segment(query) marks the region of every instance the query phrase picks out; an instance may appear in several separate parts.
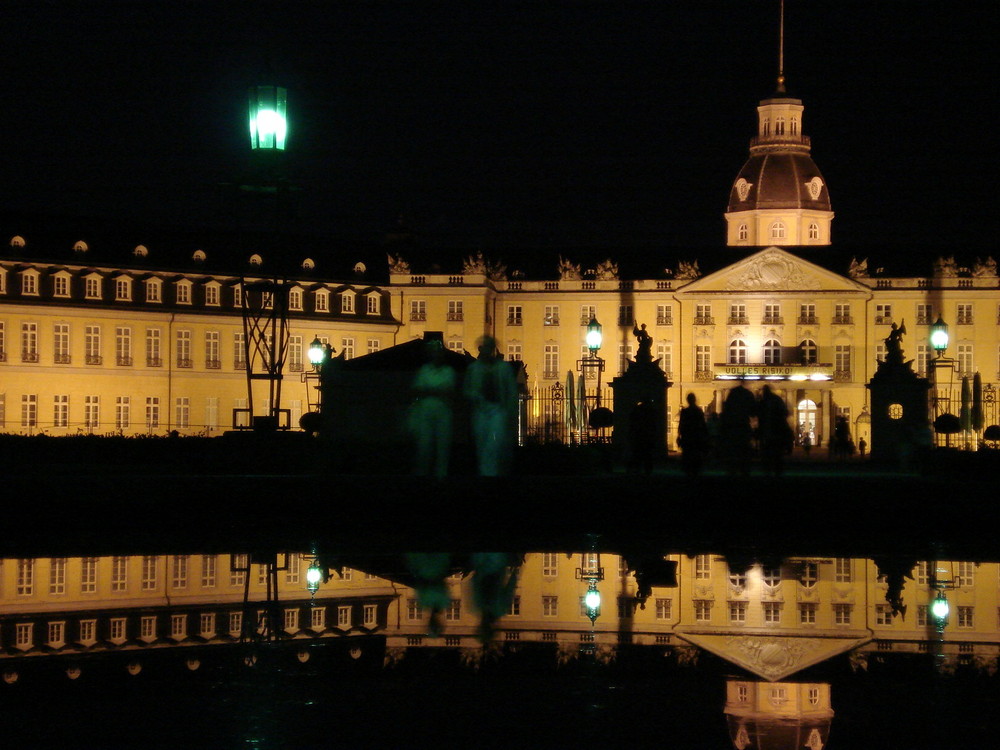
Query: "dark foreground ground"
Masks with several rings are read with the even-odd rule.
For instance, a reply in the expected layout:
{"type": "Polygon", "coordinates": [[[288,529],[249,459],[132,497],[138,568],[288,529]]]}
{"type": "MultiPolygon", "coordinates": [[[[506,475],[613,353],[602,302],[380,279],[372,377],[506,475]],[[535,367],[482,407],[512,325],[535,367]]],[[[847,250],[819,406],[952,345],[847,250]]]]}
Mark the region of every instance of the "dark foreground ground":
{"type": "Polygon", "coordinates": [[[855,556],[899,555],[922,559],[1000,560],[995,534],[1000,516],[997,487],[999,462],[993,452],[930,454],[908,473],[858,460],[834,461],[822,454],[791,456],[781,477],[766,476],[756,464],[748,477],[731,477],[710,462],[702,477],[683,477],[674,456],[649,475],[629,473],[613,465],[601,445],[572,449],[541,445],[520,451],[515,475],[487,480],[466,473],[439,481],[407,475],[406,460],[381,455],[345,466],[315,441],[297,439],[278,444],[252,439],[206,439],[8,438],[1,455],[4,527],[0,534],[0,556],[130,554],[319,548],[351,554],[443,549],[457,553],[488,550],[581,549],[596,534],[599,548],[620,552],[702,551],[855,556]]]}

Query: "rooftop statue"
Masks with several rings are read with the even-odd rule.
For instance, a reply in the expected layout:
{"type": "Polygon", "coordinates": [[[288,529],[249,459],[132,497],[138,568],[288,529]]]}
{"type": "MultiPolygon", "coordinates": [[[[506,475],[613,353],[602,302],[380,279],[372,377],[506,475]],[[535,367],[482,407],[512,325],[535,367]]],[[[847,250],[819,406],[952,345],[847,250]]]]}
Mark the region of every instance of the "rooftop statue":
{"type": "Polygon", "coordinates": [[[574,264],[569,259],[563,258],[560,254],[559,258],[558,269],[560,280],[580,280],[582,276],[579,264],[574,264]]]}
{"type": "Polygon", "coordinates": [[[936,260],[934,264],[934,276],[953,277],[958,275],[958,266],[953,256],[947,258],[941,257],[936,260]]]}
{"type": "Polygon", "coordinates": [[[480,250],[474,256],[470,256],[465,259],[463,265],[463,274],[480,274],[493,281],[506,280],[506,265],[493,262],[486,258],[480,250]]]}
{"type": "Polygon", "coordinates": [[[597,280],[614,280],[618,279],[618,265],[609,259],[607,259],[597,265],[595,272],[595,276],[597,280]]]}
{"type": "Polygon", "coordinates": [[[868,266],[868,259],[866,258],[858,262],[856,258],[852,258],[849,268],[848,273],[851,278],[865,278],[869,277],[868,266]]]}
{"type": "Polygon", "coordinates": [[[697,260],[693,261],[679,261],[675,278],[679,280],[695,280],[701,276],[697,260]]]}
{"type": "Polygon", "coordinates": [[[394,256],[391,254],[387,254],[387,256],[390,272],[400,274],[408,274],[411,272],[410,265],[400,256],[394,256]]]}
{"type": "Polygon", "coordinates": [[[972,269],[972,275],[975,277],[989,277],[993,278],[997,277],[997,263],[990,255],[984,261],[977,257],[972,269]]]}

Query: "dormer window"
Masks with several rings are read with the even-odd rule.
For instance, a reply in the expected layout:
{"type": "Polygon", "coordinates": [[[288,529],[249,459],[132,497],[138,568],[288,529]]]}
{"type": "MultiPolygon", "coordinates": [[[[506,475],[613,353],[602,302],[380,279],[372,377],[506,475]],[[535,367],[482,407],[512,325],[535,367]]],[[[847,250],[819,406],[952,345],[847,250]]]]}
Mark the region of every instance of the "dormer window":
{"type": "Polygon", "coordinates": [[[7,269],[0,267],[0,294],[6,294],[7,290],[7,269]]]}
{"type": "Polygon", "coordinates": [[[220,285],[216,282],[210,282],[204,286],[205,294],[205,304],[211,306],[219,306],[220,302],[220,285]]]}
{"type": "Polygon", "coordinates": [[[355,313],[355,293],[349,290],[342,293],[341,298],[341,311],[344,313],[355,313]]]}
{"type": "Polygon", "coordinates": [[[86,299],[101,299],[101,280],[99,276],[91,275],[84,278],[85,285],[84,288],[86,299]]]}
{"type": "Polygon", "coordinates": [[[295,288],[290,290],[288,296],[288,306],[289,310],[298,311],[302,310],[302,289],[295,288]]]}
{"type": "Polygon", "coordinates": [[[21,291],[23,295],[28,295],[37,296],[38,292],[38,272],[32,269],[22,272],[21,287],[21,291]]]}
{"type": "Polygon", "coordinates": [[[131,279],[125,277],[115,279],[115,301],[130,301],[132,288],[131,279]]]}
{"type": "Polygon", "coordinates": [[[70,277],[69,273],[65,271],[62,271],[53,276],[53,296],[60,298],[68,298],[70,295],[70,277]]]}
{"type": "Polygon", "coordinates": [[[315,312],[329,312],[329,291],[322,289],[315,292],[315,312]]]}
{"type": "Polygon", "coordinates": [[[233,303],[235,307],[242,308],[243,304],[242,295],[242,285],[238,283],[233,286],[233,303]]]}
{"type": "Polygon", "coordinates": [[[158,303],[162,301],[161,294],[161,290],[162,280],[155,278],[150,278],[145,283],[145,294],[147,302],[158,303]]]}
{"type": "Polygon", "coordinates": [[[183,280],[176,283],[176,302],[179,304],[191,304],[191,281],[183,280]]]}
{"type": "Polygon", "coordinates": [[[18,235],[16,235],[11,238],[10,243],[10,247],[17,248],[23,248],[25,245],[25,241],[23,237],[18,235]]]}
{"type": "Polygon", "coordinates": [[[367,314],[372,315],[376,315],[380,314],[380,294],[372,292],[367,297],[367,314]]]}

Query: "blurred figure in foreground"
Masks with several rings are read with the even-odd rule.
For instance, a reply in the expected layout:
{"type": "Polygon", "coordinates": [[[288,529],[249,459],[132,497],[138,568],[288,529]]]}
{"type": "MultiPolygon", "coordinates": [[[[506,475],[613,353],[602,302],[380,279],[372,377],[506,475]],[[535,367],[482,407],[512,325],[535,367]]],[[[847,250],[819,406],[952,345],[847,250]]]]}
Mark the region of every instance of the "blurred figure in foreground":
{"type": "Polygon", "coordinates": [[[679,418],[678,431],[678,444],[681,449],[681,463],[684,473],[689,476],[698,476],[701,471],[704,457],[709,448],[710,443],[708,430],[703,410],[699,407],[694,393],[688,393],[686,398],[688,406],[681,409],[679,418]]]}
{"type": "Polygon", "coordinates": [[[408,417],[410,430],[416,442],[415,474],[423,476],[432,475],[438,479],[447,476],[451,447],[453,411],[452,402],[456,386],[456,375],[454,370],[444,362],[444,348],[440,341],[432,340],[427,343],[427,362],[418,370],[413,386],[416,400],[412,405],[408,417]]]}
{"type": "Polygon", "coordinates": [[[513,370],[508,363],[498,358],[494,338],[485,335],[479,342],[479,356],[466,372],[463,391],[472,408],[472,428],[476,449],[479,474],[483,476],[499,476],[506,473],[510,460],[516,433],[517,399],[517,389],[513,370]]]}
{"type": "Polygon", "coordinates": [[[758,409],[758,421],[762,459],[765,471],[775,476],[782,474],[784,455],[791,451],[794,440],[794,435],[788,423],[788,410],[782,398],[776,394],[766,384],[762,387],[758,409]]]}
{"type": "Polygon", "coordinates": [[[724,403],[720,421],[720,453],[725,461],[730,474],[749,475],[752,452],[753,430],[751,420],[756,414],[756,401],[752,393],[741,382],[730,390],[724,403]]]}

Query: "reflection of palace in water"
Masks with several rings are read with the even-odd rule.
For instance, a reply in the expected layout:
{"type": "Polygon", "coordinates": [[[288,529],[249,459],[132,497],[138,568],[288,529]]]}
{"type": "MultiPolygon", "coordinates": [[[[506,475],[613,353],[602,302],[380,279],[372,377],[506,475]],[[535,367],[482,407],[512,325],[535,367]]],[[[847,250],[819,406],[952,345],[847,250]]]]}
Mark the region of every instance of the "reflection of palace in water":
{"type": "MultiPolygon", "coordinates": [[[[640,600],[636,574],[619,555],[528,553],[516,570],[516,589],[488,637],[487,648],[547,643],[557,659],[575,658],[581,650],[610,661],[622,645],[665,649],[683,662],[707,651],[766,681],[777,682],[824,660],[845,654],[856,665],[898,654],[933,654],[945,669],[964,663],[995,671],[1000,650],[1000,572],[998,564],[963,561],[918,562],[902,591],[902,606],[895,611],[886,599],[887,583],[872,560],[860,558],[793,558],[771,567],[752,564],[747,571],[731,570],[725,559],[715,555],[669,556],[677,571],[650,581],[640,600]],[[597,584],[603,600],[592,625],[584,599],[588,578],[600,568],[603,578],[597,584]],[[930,605],[943,593],[952,611],[939,639],[930,605]]],[[[0,569],[0,656],[8,683],[38,660],[51,657],[83,669],[89,656],[120,653],[141,664],[145,654],[171,648],[208,654],[213,647],[270,637],[296,645],[376,635],[384,644],[386,663],[404,659],[412,648],[457,649],[473,661],[483,655],[475,572],[446,567],[439,627],[434,627],[404,562],[368,565],[370,572],[343,566],[311,598],[305,586],[309,556],[289,553],[270,568],[242,554],[5,559],[0,569]]]]}

